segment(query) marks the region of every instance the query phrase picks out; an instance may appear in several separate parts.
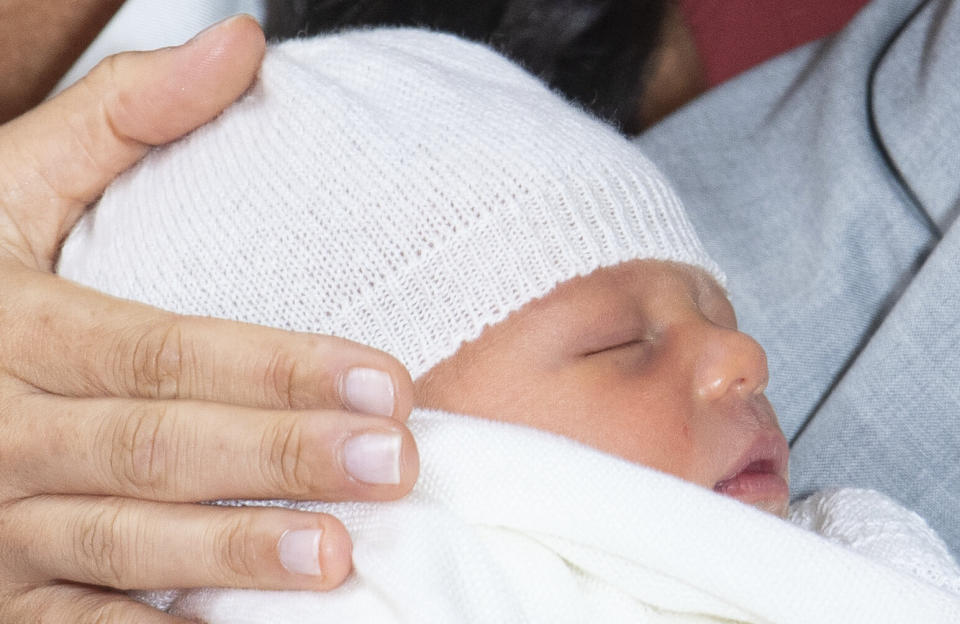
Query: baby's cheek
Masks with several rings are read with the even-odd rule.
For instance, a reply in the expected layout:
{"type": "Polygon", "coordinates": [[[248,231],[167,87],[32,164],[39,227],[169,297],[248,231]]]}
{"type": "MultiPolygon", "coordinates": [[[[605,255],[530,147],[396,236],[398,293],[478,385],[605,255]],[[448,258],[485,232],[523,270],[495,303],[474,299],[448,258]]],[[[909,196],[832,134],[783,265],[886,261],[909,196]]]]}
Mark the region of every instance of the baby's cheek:
{"type": "Polygon", "coordinates": [[[579,422],[577,427],[578,439],[589,445],[632,462],[650,467],[687,480],[698,482],[702,481],[695,451],[697,444],[695,431],[689,422],[674,411],[653,409],[641,394],[617,397],[617,392],[610,391],[597,396],[594,404],[582,413],[589,414],[589,418],[579,422]]]}

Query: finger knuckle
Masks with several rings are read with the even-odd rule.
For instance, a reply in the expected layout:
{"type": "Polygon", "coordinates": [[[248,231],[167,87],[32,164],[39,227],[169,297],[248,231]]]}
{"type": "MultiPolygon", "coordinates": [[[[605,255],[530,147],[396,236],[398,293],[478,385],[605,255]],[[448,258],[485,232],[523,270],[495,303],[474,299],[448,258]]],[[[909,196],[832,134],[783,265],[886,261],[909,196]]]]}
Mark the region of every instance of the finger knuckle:
{"type": "Polygon", "coordinates": [[[132,414],[125,415],[115,422],[112,434],[107,436],[104,446],[109,454],[109,469],[112,480],[133,488],[133,494],[155,497],[164,489],[168,472],[167,467],[171,437],[168,432],[174,429],[173,423],[176,419],[171,408],[160,403],[136,408],[132,414]]]}
{"type": "Polygon", "coordinates": [[[303,423],[299,417],[292,416],[278,419],[266,430],[261,445],[262,464],[268,480],[268,486],[283,492],[287,497],[298,498],[306,497],[310,490],[310,474],[303,423]]]}
{"type": "Polygon", "coordinates": [[[124,609],[125,601],[112,594],[69,584],[51,583],[23,588],[0,594],[0,622],[30,622],[34,624],[61,624],[68,621],[77,624],[117,624],[131,621],[128,610],[124,609]]]}
{"type": "Polygon", "coordinates": [[[284,408],[297,408],[303,406],[298,393],[298,364],[300,359],[285,349],[279,348],[271,353],[264,366],[262,379],[265,391],[272,394],[272,403],[284,408]]]}
{"type": "Polygon", "coordinates": [[[107,601],[98,596],[89,598],[76,608],[76,623],[81,624],[125,624],[133,621],[127,604],[117,600],[107,601]]]}
{"type": "Polygon", "coordinates": [[[257,577],[256,563],[258,550],[256,544],[255,532],[245,518],[239,518],[231,521],[217,533],[213,544],[215,565],[222,577],[223,585],[234,585],[239,581],[248,583],[257,577]]]}
{"type": "Polygon", "coordinates": [[[195,359],[184,337],[184,332],[180,322],[174,318],[153,325],[133,339],[126,362],[120,362],[124,365],[133,364],[129,367],[134,392],[139,396],[154,398],[176,398],[186,391],[184,371],[190,368],[190,362],[195,359]]]}
{"type": "Polygon", "coordinates": [[[121,53],[108,56],[99,61],[89,73],[85,81],[81,81],[81,85],[85,84],[100,94],[100,100],[105,103],[103,109],[107,116],[106,122],[113,127],[113,121],[109,112],[118,113],[125,113],[130,105],[126,91],[118,87],[121,83],[120,77],[123,73],[123,66],[132,55],[128,53],[121,53]]]}
{"type": "Polygon", "coordinates": [[[10,476],[16,473],[11,468],[10,462],[24,457],[21,420],[20,414],[24,407],[18,404],[21,400],[20,395],[9,391],[0,384],[0,473],[10,476]]]}
{"type": "Polygon", "coordinates": [[[9,383],[0,382],[0,426],[4,425],[16,414],[16,402],[19,397],[13,392],[9,391],[9,383]]]}
{"type": "Polygon", "coordinates": [[[74,113],[65,119],[72,129],[74,143],[88,164],[97,170],[113,171],[115,166],[105,154],[106,150],[101,149],[105,136],[120,137],[124,136],[117,128],[117,116],[128,117],[127,110],[130,106],[129,95],[125,90],[119,87],[127,54],[116,54],[104,58],[90,71],[86,78],[78,82],[77,86],[95,94],[96,99],[100,102],[98,123],[92,123],[86,116],[74,113]],[[107,128],[107,133],[103,133],[103,128],[107,128]]]}
{"type": "Polygon", "coordinates": [[[85,582],[120,589],[125,589],[126,572],[131,569],[132,559],[129,549],[124,547],[124,528],[131,519],[124,504],[119,501],[107,501],[100,504],[94,509],[82,515],[76,523],[73,541],[77,566],[83,576],[85,582]]]}
{"type": "Polygon", "coordinates": [[[28,587],[26,588],[18,588],[12,591],[5,591],[0,594],[0,622],[29,622],[37,624],[53,624],[63,621],[60,606],[48,599],[46,588],[28,587]]]}
{"type": "Polygon", "coordinates": [[[89,72],[88,77],[90,82],[100,83],[115,84],[118,73],[118,66],[122,63],[123,57],[119,54],[113,54],[105,57],[96,64],[93,69],[89,72]]]}

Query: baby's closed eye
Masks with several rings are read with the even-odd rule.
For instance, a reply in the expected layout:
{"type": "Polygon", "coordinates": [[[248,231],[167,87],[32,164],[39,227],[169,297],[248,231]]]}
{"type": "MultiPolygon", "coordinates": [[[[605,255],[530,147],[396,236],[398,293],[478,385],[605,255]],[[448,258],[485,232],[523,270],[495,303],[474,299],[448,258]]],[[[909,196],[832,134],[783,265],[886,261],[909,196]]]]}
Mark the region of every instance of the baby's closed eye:
{"type": "Polygon", "coordinates": [[[611,342],[606,345],[588,349],[586,352],[582,353],[582,357],[588,357],[605,353],[618,351],[643,345],[650,341],[643,338],[634,338],[629,340],[615,341],[611,342]]]}

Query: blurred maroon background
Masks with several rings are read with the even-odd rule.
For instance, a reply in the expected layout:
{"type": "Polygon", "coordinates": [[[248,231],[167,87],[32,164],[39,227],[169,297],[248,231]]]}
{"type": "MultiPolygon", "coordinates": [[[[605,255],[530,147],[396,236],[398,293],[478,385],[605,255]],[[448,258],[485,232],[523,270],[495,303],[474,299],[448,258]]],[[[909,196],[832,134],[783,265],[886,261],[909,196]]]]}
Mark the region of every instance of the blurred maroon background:
{"type": "Polygon", "coordinates": [[[772,56],[841,29],[868,0],[680,0],[680,9],[691,32],[703,66],[704,76],[709,87],[713,86],[772,56]]]}

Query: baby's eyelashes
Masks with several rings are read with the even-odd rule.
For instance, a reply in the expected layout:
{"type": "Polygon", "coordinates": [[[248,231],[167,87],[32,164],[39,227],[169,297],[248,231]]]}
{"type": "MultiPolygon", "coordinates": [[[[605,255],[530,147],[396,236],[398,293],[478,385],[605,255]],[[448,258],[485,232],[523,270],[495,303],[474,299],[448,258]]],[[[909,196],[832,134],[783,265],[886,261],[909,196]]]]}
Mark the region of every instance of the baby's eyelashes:
{"type": "Polygon", "coordinates": [[[647,340],[637,339],[633,339],[598,348],[592,349],[582,353],[582,357],[587,357],[609,352],[612,352],[633,347],[642,345],[648,342],[647,340]]]}

